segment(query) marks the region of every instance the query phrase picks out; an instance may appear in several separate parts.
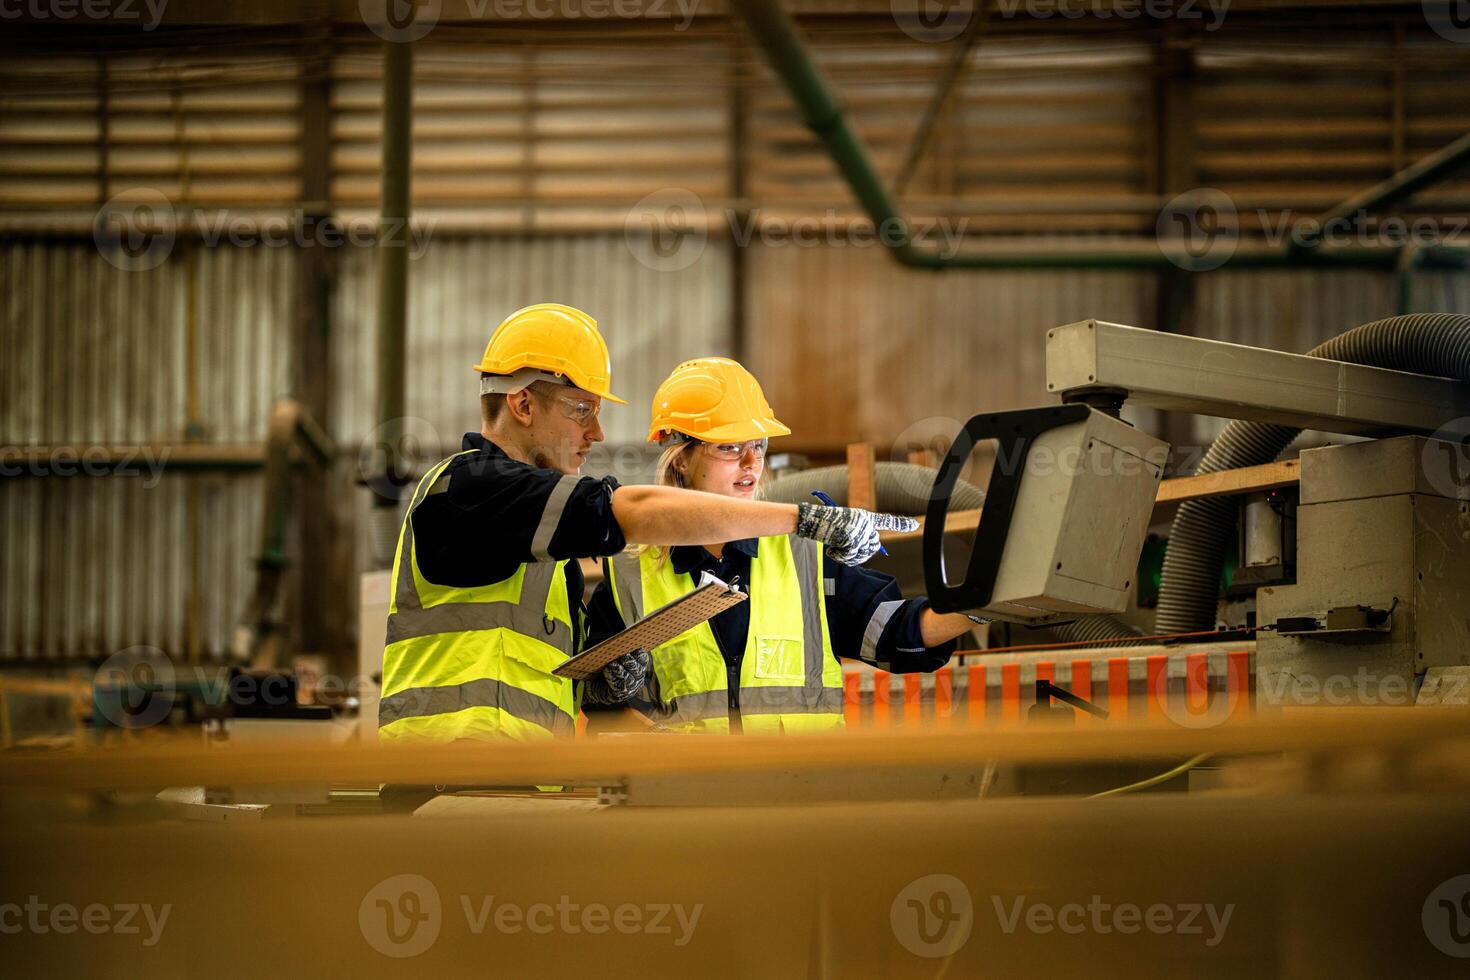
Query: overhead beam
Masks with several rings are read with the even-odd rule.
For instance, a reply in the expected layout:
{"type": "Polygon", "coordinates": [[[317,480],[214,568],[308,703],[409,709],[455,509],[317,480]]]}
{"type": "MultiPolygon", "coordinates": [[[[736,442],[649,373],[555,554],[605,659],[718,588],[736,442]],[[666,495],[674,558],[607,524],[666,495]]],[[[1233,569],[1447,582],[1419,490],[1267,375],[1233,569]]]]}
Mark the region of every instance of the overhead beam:
{"type": "Polygon", "coordinates": [[[950,95],[963,73],[970,51],[983,33],[990,19],[987,0],[980,0],[961,36],[955,40],[954,46],[936,84],[934,95],[925,110],[893,183],[895,196],[902,197],[918,166],[936,125],[948,102],[950,95]]]}
{"type": "Polygon", "coordinates": [[[1470,416],[1470,383],[1137,328],[1089,319],[1050,330],[1046,336],[1047,390],[1068,400],[1082,400],[1090,395],[1125,395],[1129,403],[1165,410],[1286,425],[1331,432],[1371,436],[1395,433],[1433,433],[1449,420],[1470,416]]]}
{"type": "MultiPolygon", "coordinates": [[[[1349,221],[1359,212],[1367,213],[1383,209],[1453,174],[1470,160],[1470,132],[1441,149],[1421,159],[1381,182],[1351,197],[1318,217],[1319,227],[1325,231],[1343,222],[1349,221]]],[[[1316,247],[1318,239],[1305,246],[1309,248],[1316,247]]]]}

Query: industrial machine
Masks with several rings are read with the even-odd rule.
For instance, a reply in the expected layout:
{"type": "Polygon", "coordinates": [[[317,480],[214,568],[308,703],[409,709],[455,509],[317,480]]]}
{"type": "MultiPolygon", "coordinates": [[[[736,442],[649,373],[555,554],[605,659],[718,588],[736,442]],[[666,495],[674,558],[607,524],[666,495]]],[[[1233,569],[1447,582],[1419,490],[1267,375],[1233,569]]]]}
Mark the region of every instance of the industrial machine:
{"type": "MultiPolygon", "coordinates": [[[[1212,724],[1244,707],[1466,702],[1470,683],[1470,470],[1465,428],[1470,419],[1470,316],[1401,316],[1356,328],[1303,356],[1089,320],[1061,326],[1047,333],[1047,389],[1064,400],[1061,407],[975,416],[952,445],[937,476],[924,531],[924,572],[934,607],[1035,626],[1082,615],[1084,644],[983,658],[1018,718],[1036,681],[1054,682],[1113,705],[1115,716],[1167,717],[1187,725],[1212,724]],[[1122,612],[1128,604],[1166,447],[1116,417],[1123,404],[1235,419],[1203,458],[1199,480],[1224,473],[1179,505],[1170,530],[1154,632],[1167,638],[1142,639],[1135,628],[1098,614],[1122,612]],[[947,575],[943,533],[953,482],[977,440],[989,438],[1013,465],[993,469],[964,580],[953,584],[947,575]],[[1289,476],[1270,472],[1254,483],[1228,478],[1271,463],[1302,428],[1347,435],[1346,444],[1305,449],[1289,476]],[[1074,450],[1072,467],[1037,466],[1037,454],[1063,445],[1074,450]],[[1240,555],[1229,590],[1219,589],[1225,553],[1233,543],[1240,555]]],[[[973,691],[950,698],[985,705],[988,694],[973,691]]]]}
{"type": "Polygon", "coordinates": [[[1035,625],[1087,613],[1121,612],[1126,609],[1138,559],[1170,447],[1110,414],[1082,403],[1064,406],[976,416],[961,430],[941,464],[924,526],[927,590],[936,610],[977,610],[981,615],[1035,625]],[[997,444],[981,517],[965,578],[957,585],[947,581],[943,540],[949,497],[977,442],[989,439],[997,444]]]}

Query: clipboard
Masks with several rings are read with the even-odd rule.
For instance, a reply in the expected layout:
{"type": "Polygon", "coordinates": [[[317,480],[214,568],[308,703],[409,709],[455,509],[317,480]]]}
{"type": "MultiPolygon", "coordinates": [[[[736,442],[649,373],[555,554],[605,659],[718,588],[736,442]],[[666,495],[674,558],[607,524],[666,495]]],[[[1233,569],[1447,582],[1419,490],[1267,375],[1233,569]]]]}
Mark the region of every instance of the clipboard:
{"type": "Polygon", "coordinates": [[[634,624],[560,664],[552,671],[555,675],[583,681],[598,673],[609,663],[637,649],[650,649],[671,639],[748,599],[745,593],[705,571],[695,590],[654,610],[634,624]]]}

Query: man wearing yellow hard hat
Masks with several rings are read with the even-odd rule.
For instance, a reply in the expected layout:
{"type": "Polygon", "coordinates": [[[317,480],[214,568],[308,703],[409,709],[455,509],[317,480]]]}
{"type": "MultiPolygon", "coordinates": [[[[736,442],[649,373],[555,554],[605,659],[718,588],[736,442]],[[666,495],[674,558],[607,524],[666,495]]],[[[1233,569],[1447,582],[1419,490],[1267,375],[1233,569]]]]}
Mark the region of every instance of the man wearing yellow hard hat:
{"type": "MultiPolygon", "coordinates": [[[[878,550],[880,530],[914,530],[915,520],[848,508],[768,503],[657,486],[621,486],[611,477],[599,479],[577,475],[592,446],[604,438],[598,417],[603,401],[624,402],[611,393],[608,349],[591,316],[560,304],[540,304],[516,311],[497,327],[480,362],[481,430],[465,434],[461,452],[434,465],[418,484],[400,534],[387,627],[378,733],[383,740],[533,739],[573,733],[580,691],[551,670],[581,648],[586,634],[582,606],[583,577],[577,559],[614,556],[630,543],[669,546],[793,534],[825,545],[828,558],[859,564],[878,550]]],[[[587,695],[599,701],[619,701],[643,684],[650,662],[643,652],[623,657],[587,686],[587,695]]]]}
{"type": "MultiPolygon", "coordinates": [[[[935,614],[924,597],[904,601],[895,579],[879,572],[827,562],[818,543],[784,533],[696,545],[645,548],[604,559],[605,576],[589,605],[593,639],[616,632],[653,609],[691,591],[703,571],[739,585],[750,598],[652,650],[653,674],[630,700],[642,712],[669,729],[686,732],[811,733],[844,728],[842,672],[838,656],[851,657],[893,673],[933,671],[944,665],[955,649],[954,638],[974,627],[968,616],[935,614]]],[[[661,485],[745,499],[757,496],[769,439],[791,433],[775,416],[755,378],[735,360],[709,356],[681,363],[655,393],[649,440],[665,445],[656,476],[661,485]]]]}

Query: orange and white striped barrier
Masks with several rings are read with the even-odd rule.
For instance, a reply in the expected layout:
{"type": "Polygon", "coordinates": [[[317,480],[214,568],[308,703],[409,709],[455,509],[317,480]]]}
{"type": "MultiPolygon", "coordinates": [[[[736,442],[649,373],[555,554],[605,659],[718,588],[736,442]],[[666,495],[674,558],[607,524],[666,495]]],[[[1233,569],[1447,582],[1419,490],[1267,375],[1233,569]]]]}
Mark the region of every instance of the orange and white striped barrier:
{"type": "Polygon", "coordinates": [[[1080,711],[1074,713],[1080,724],[1118,724],[1171,721],[1184,727],[1206,727],[1253,711],[1254,650],[1212,649],[1120,656],[1110,650],[1097,656],[1065,659],[1005,659],[976,654],[931,673],[896,675],[861,665],[846,665],[844,680],[844,714],[850,729],[863,730],[919,726],[941,727],[1014,725],[1023,722],[1036,701],[1036,682],[1044,679],[1110,712],[1106,721],[1080,711]]]}

